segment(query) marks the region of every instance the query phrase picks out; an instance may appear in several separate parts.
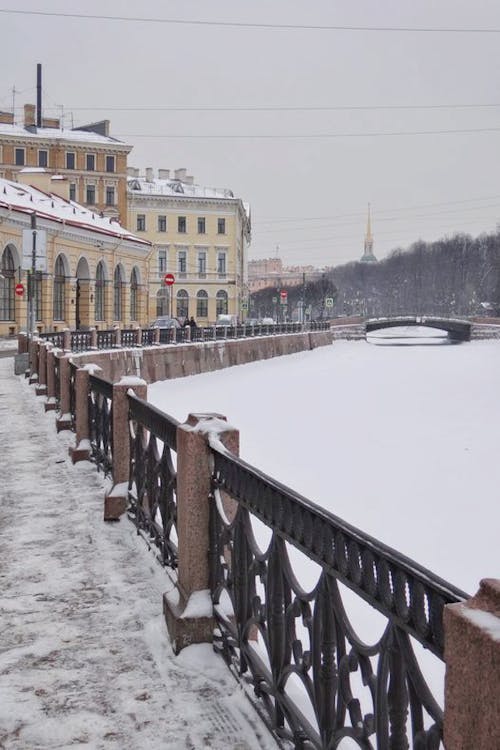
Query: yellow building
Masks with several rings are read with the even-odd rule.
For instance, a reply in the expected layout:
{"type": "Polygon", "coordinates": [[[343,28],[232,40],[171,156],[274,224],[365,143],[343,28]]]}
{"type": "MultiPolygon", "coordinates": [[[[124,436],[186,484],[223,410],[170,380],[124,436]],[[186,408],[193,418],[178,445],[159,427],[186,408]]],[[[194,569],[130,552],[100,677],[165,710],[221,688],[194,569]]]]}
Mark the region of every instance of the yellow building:
{"type": "Polygon", "coordinates": [[[245,319],[248,300],[246,281],[247,252],[251,230],[249,208],[229,190],[196,185],[185,169],[176,169],[171,177],[170,170],[160,169],[156,179],[150,167],[142,177],[137,169],[128,168],[128,227],[138,235],[147,238],[155,247],[150,264],[150,319],[170,314],[181,319],[193,316],[200,325],[214,324],[219,314],[228,314],[245,319]],[[164,284],[165,273],[172,273],[176,282],[170,287],[164,284]]]}
{"type": "Polygon", "coordinates": [[[146,324],[148,320],[148,265],[152,249],[147,239],[134,236],[112,218],[101,216],[96,212],[69,200],[69,182],[57,175],[50,175],[40,168],[18,172],[16,182],[0,178],[0,335],[13,335],[28,327],[28,280],[32,267],[33,238],[32,217],[35,217],[36,231],[35,249],[36,267],[33,302],[34,328],[40,332],[56,330],[96,327],[104,330],[115,325],[126,328],[133,324],[146,324]]]}
{"type": "Polygon", "coordinates": [[[50,118],[40,118],[41,126],[37,127],[36,122],[38,118],[35,105],[27,103],[24,107],[24,124],[15,123],[13,113],[0,111],[0,177],[15,179],[17,174],[25,168],[40,168],[51,174],[60,174],[67,178],[71,199],[107,216],[118,218],[124,224],[126,220],[126,184],[127,156],[133,147],[109,136],[109,120],[94,123],[74,129],[62,128],[58,119],[50,118]]]}

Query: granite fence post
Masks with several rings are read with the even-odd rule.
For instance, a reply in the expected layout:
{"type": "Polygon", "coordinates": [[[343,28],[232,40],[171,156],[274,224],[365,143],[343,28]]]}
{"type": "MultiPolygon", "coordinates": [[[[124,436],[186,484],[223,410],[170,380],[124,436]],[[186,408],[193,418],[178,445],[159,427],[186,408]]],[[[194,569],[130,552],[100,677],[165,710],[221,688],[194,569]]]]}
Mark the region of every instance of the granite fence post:
{"type": "Polygon", "coordinates": [[[112,414],[112,474],[113,486],[110,492],[105,496],[104,507],[104,521],[119,520],[120,516],[126,511],[128,500],[128,485],[130,465],[130,438],[128,416],[129,411],[127,393],[131,388],[139,398],[146,400],[147,396],[147,385],[145,381],[139,378],[131,376],[123,376],[119,382],[113,385],[112,414]]]}
{"type": "Polygon", "coordinates": [[[165,618],[174,653],[193,643],[212,642],[214,623],[209,585],[209,495],[211,484],[210,450],[208,443],[209,433],[216,431],[219,438],[226,447],[238,456],[239,449],[239,432],[225,423],[225,417],[214,414],[190,414],[186,423],[177,428],[177,525],[178,547],[178,579],[176,589],[164,595],[163,604],[165,618]]]}
{"type": "Polygon", "coordinates": [[[56,420],[56,428],[58,432],[62,430],[71,430],[72,426],[70,399],[70,354],[63,354],[59,357],[59,380],[60,412],[56,420]]]}
{"type": "Polygon", "coordinates": [[[91,454],[91,450],[89,428],[89,374],[103,372],[99,366],[92,364],[87,364],[83,367],[78,369],[75,376],[75,447],[69,447],[68,451],[73,463],[84,460],[89,460],[91,454]]]}
{"type": "Polygon", "coordinates": [[[47,398],[44,407],[45,411],[56,410],[56,395],[55,372],[55,354],[52,346],[47,344],[47,362],[46,366],[47,376],[47,398]]]}
{"type": "Polygon", "coordinates": [[[444,742],[446,750],[492,750],[500,747],[500,580],[483,579],[475,596],[464,602],[445,606],[444,614],[446,675],[445,680],[444,742]]]}
{"type": "Polygon", "coordinates": [[[46,396],[47,390],[47,344],[43,341],[39,341],[38,350],[38,382],[35,388],[36,396],[46,396]]]}

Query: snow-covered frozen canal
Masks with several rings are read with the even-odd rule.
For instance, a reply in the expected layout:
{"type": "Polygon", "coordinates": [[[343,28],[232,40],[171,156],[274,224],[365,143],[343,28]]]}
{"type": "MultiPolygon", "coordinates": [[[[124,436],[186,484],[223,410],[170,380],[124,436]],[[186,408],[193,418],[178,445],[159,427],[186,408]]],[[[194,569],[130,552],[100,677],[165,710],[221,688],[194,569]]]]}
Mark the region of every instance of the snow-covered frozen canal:
{"type": "MultiPolygon", "coordinates": [[[[241,457],[319,504],[400,551],[467,592],[474,594],[482,577],[500,577],[498,530],[500,526],[500,463],[498,459],[500,424],[500,341],[475,342],[451,346],[429,346],[435,337],[416,346],[377,346],[364,342],[340,342],[317,350],[182,379],[157,383],[149,387],[149,400],[182,421],[189,412],[220,412],[241,432],[241,457]]],[[[393,343],[405,343],[404,332],[393,343]]]]}

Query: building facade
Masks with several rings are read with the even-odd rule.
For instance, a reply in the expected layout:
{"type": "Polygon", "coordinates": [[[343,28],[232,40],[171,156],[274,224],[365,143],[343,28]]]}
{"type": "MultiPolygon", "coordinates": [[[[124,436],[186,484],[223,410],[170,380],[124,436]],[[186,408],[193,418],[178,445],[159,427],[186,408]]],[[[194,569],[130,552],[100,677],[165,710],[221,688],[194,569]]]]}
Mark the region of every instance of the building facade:
{"type": "Polygon", "coordinates": [[[200,326],[215,323],[218,315],[229,314],[244,319],[247,301],[246,274],[247,251],[251,231],[249,208],[229,190],[196,185],[185,169],[174,170],[172,177],[169,170],[159,169],[157,178],[150,167],[142,177],[137,169],[129,168],[128,191],[128,227],[138,236],[147,238],[154,246],[149,272],[150,286],[150,304],[149,313],[152,320],[161,315],[171,315],[180,319],[193,316],[200,326]],[[166,273],[174,274],[175,283],[168,287],[164,281],[166,273]]]}
{"type": "Polygon", "coordinates": [[[51,174],[59,174],[67,179],[71,199],[105,216],[116,217],[123,225],[126,220],[126,182],[127,156],[133,147],[109,136],[109,120],[99,122],[73,129],[63,129],[58,119],[41,117],[41,127],[36,126],[36,106],[27,103],[24,107],[24,121],[21,125],[14,122],[14,114],[0,111],[0,177],[13,180],[22,169],[40,168],[51,174]]]}
{"type": "Polygon", "coordinates": [[[107,329],[115,325],[126,327],[136,324],[147,325],[149,304],[148,269],[152,247],[145,238],[135,237],[112,218],[105,217],[64,197],[69,191],[68,181],[37,169],[33,172],[27,169],[18,173],[16,182],[0,178],[0,335],[13,335],[28,328],[28,284],[32,280],[34,329],[40,332],[91,327],[107,329]],[[33,216],[36,227],[35,249],[36,265],[33,275],[33,216]]]}
{"type": "Polygon", "coordinates": [[[298,266],[284,266],[281,258],[274,257],[265,259],[252,260],[248,262],[248,287],[250,293],[254,293],[260,290],[272,287],[279,288],[283,287],[288,288],[301,285],[307,282],[315,281],[321,277],[323,271],[310,265],[298,266]]]}

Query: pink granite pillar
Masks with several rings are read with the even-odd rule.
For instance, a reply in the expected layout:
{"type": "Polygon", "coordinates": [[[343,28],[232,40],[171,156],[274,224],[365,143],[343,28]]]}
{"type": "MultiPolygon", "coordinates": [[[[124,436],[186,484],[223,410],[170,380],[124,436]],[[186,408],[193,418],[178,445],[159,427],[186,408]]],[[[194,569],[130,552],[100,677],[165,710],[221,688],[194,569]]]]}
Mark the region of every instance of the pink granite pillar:
{"type": "Polygon", "coordinates": [[[117,325],[113,327],[114,337],[114,346],[118,348],[121,347],[121,331],[120,327],[117,325]]]}
{"type": "Polygon", "coordinates": [[[69,328],[65,328],[64,330],[63,328],[63,347],[64,351],[69,352],[71,351],[71,332],[69,328]]]}
{"type": "Polygon", "coordinates": [[[444,741],[446,750],[493,750],[500,747],[500,580],[483,579],[476,595],[465,602],[446,606],[444,612],[446,677],[445,684],[444,741]]]}
{"type": "Polygon", "coordinates": [[[153,342],[155,345],[159,345],[160,343],[160,330],[157,326],[154,330],[154,340],[153,342]]]}
{"type": "Polygon", "coordinates": [[[47,376],[47,399],[44,405],[45,411],[55,410],[56,406],[55,372],[55,356],[52,345],[47,345],[47,362],[46,366],[47,376]]]}
{"type": "Polygon", "coordinates": [[[29,370],[30,374],[29,381],[30,384],[37,383],[39,377],[38,373],[39,361],[39,340],[34,336],[32,336],[29,342],[29,360],[30,366],[29,370]]]}
{"type": "Polygon", "coordinates": [[[18,354],[23,354],[27,352],[28,352],[28,338],[26,333],[24,332],[20,332],[17,337],[18,341],[18,354]]]}
{"type": "Polygon", "coordinates": [[[37,396],[45,396],[47,392],[47,344],[40,340],[38,350],[38,382],[35,389],[37,396]]]}
{"type": "Polygon", "coordinates": [[[226,447],[237,455],[239,451],[239,432],[225,423],[225,417],[214,414],[190,414],[186,423],[177,428],[177,525],[178,547],[178,580],[176,589],[164,595],[164,613],[173,649],[177,653],[184,647],[193,643],[211,642],[214,625],[209,587],[209,495],[211,484],[210,450],[208,443],[208,434],[214,431],[226,447]]]}
{"type": "Polygon", "coordinates": [[[127,509],[130,454],[130,438],[128,416],[128,404],[127,393],[131,388],[137,396],[143,400],[147,400],[147,385],[145,381],[139,378],[131,376],[123,376],[119,382],[113,386],[112,421],[112,468],[113,486],[111,492],[105,496],[104,511],[104,521],[118,520],[127,509]]]}
{"type": "Polygon", "coordinates": [[[135,334],[135,340],[136,346],[141,346],[142,344],[142,327],[140,326],[134,326],[135,334]]]}
{"type": "Polygon", "coordinates": [[[98,365],[88,364],[76,371],[75,386],[75,447],[69,447],[68,451],[73,463],[84,460],[89,460],[91,451],[90,441],[89,426],[88,393],[89,395],[89,374],[94,373],[103,372],[98,365]]]}
{"type": "Polygon", "coordinates": [[[70,354],[59,356],[59,381],[60,413],[56,420],[56,428],[58,432],[62,430],[70,430],[72,426],[72,421],[70,411],[70,354]]]}
{"type": "Polygon", "coordinates": [[[94,327],[90,327],[89,331],[90,331],[91,337],[90,348],[92,349],[96,349],[96,351],[98,347],[97,342],[97,329],[94,327]]]}

